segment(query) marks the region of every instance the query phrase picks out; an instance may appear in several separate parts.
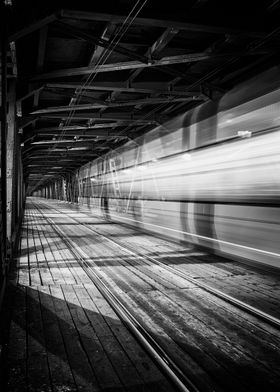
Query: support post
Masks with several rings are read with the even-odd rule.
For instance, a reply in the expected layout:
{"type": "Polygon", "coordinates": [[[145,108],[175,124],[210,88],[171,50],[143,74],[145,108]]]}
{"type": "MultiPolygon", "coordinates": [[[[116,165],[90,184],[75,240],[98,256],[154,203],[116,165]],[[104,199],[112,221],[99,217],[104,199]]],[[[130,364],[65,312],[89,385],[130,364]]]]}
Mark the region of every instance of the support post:
{"type": "Polygon", "coordinates": [[[16,180],[17,176],[15,151],[17,139],[16,141],[17,134],[16,136],[16,81],[12,80],[9,84],[8,105],[9,105],[8,109],[7,124],[8,122],[7,133],[7,239],[11,244],[11,240],[16,221],[16,208],[15,199],[16,195],[15,191],[16,185],[16,180]]]}
{"type": "Polygon", "coordinates": [[[7,198],[6,195],[6,144],[7,122],[7,13],[6,6],[2,0],[0,4],[1,18],[1,216],[2,220],[1,235],[1,263],[0,280],[2,281],[5,275],[5,267],[7,252],[7,230],[6,207],[7,198]]]}

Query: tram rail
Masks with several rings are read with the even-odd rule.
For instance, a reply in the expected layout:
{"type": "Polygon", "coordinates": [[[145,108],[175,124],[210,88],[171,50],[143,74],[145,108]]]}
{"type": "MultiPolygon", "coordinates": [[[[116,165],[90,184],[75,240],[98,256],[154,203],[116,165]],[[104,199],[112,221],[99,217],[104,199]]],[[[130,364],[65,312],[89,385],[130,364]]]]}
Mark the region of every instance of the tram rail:
{"type": "Polygon", "coordinates": [[[161,346],[155,340],[143,325],[140,324],[124,305],[116,296],[105,284],[94,271],[88,262],[89,256],[65,233],[64,233],[52,219],[44,216],[44,217],[50,224],[59,237],[67,244],[68,248],[91,280],[96,286],[100,292],[106,299],[125,325],[131,332],[146,351],[169,379],[180,392],[199,392],[199,390],[189,378],[184,373],[161,346]]]}
{"type": "Polygon", "coordinates": [[[121,244],[113,238],[109,233],[103,234],[84,223],[73,217],[68,215],[68,217],[84,227],[88,230],[100,236],[113,243],[123,250],[129,254],[137,257],[138,258],[145,259],[164,268],[170,272],[182,278],[203,289],[221,299],[227,302],[256,317],[262,321],[269,324],[278,329],[280,329],[280,319],[277,318],[271,315],[236,298],[210,286],[182,272],[151,256],[147,255],[142,255],[133,251],[131,246],[127,245],[121,244]]]}
{"type": "MultiPolygon", "coordinates": [[[[97,287],[105,288],[104,290],[105,294],[100,290],[105,298],[109,301],[113,300],[119,308],[116,312],[135,336],[140,332],[140,342],[142,339],[142,344],[144,347],[151,344],[152,350],[150,354],[154,359],[158,361],[158,364],[164,372],[171,372],[167,377],[171,380],[178,390],[189,391],[196,391],[201,390],[205,391],[212,390],[219,392],[224,390],[218,382],[213,379],[214,384],[205,388],[198,383],[196,377],[193,377],[192,370],[188,369],[188,360],[189,356],[193,362],[197,364],[196,366],[203,368],[203,371],[211,380],[213,375],[204,368],[203,362],[199,363],[199,357],[192,357],[193,353],[188,351],[187,347],[184,347],[185,343],[177,341],[176,334],[173,336],[171,331],[170,339],[177,345],[179,344],[178,348],[171,348],[166,343],[161,340],[157,328],[155,333],[154,328],[147,324],[147,320],[143,320],[143,324],[140,316],[141,312],[147,313],[147,317],[150,317],[150,309],[143,308],[138,315],[137,309],[132,307],[133,301],[129,300],[128,304],[126,304],[126,300],[130,297],[130,294],[126,295],[124,289],[120,284],[119,288],[118,278],[114,283],[109,273],[107,282],[107,271],[101,272],[100,268],[94,259],[97,255],[97,260],[101,248],[104,247],[105,252],[104,255],[106,260],[107,256],[108,258],[106,248],[112,256],[116,250],[116,246],[124,253],[116,258],[124,261],[119,266],[128,267],[130,273],[137,275],[137,263],[133,265],[133,260],[137,260],[150,261],[142,264],[149,268],[149,265],[156,265],[168,271],[170,277],[172,273],[176,277],[185,279],[186,282],[190,282],[190,287],[195,286],[201,290],[200,294],[204,297],[203,291],[209,293],[204,295],[211,303],[216,304],[213,309],[216,307],[218,318],[220,318],[219,311],[227,308],[226,313],[229,311],[234,313],[233,320],[237,316],[239,319],[238,323],[243,322],[244,326],[241,325],[237,328],[247,328],[249,330],[245,334],[251,335],[253,330],[263,330],[265,334],[269,334],[271,337],[271,341],[269,344],[269,350],[274,347],[279,338],[279,324],[277,318],[275,323],[262,315],[255,315],[254,310],[242,307],[240,312],[240,306],[224,298],[223,295],[218,295],[210,290],[208,290],[198,284],[202,283],[193,278],[188,279],[186,274],[172,267],[170,267],[156,259],[147,255],[143,255],[135,252],[129,245],[125,246],[117,241],[114,237],[110,237],[110,234],[95,230],[86,223],[80,221],[79,219],[72,216],[71,212],[63,211],[63,216],[68,219],[62,222],[65,226],[66,232],[58,226],[60,222],[55,223],[56,215],[61,214],[61,210],[57,206],[42,202],[31,203],[35,210],[39,212],[41,216],[40,220],[44,220],[47,224],[63,242],[67,248],[71,251],[78,263],[84,270],[97,287]],[[93,238],[102,245],[94,258],[90,253],[90,249],[94,249],[94,245],[91,244],[85,245],[94,233],[93,238]],[[178,354],[181,349],[183,354],[187,356],[182,362],[178,361],[178,354]],[[129,323],[132,322],[132,329],[127,325],[127,321],[123,318],[123,314],[128,317],[129,323]],[[124,298],[121,297],[121,291],[125,294],[124,298]],[[132,316],[132,321],[126,312],[126,311],[132,316]],[[135,268],[134,273],[131,269],[131,266],[135,268]],[[265,325],[259,322],[260,318],[265,325]],[[44,208],[46,212],[41,212],[44,208]],[[143,326],[144,332],[141,331],[143,326]],[[70,228],[66,228],[68,224],[70,228]],[[99,236],[102,240],[98,240],[99,236]],[[107,289],[110,291],[108,295],[107,289]],[[136,324],[134,324],[134,320],[136,320],[136,324]],[[184,345],[180,347],[181,343],[184,345]],[[75,238],[77,232],[77,238],[75,238]],[[230,309],[228,307],[230,303],[230,309]],[[199,390],[197,387],[199,384],[199,390]],[[147,335],[145,331],[149,334],[147,335]]],[[[217,351],[216,353],[217,346],[214,352],[205,352],[205,355],[212,357],[212,360],[216,361],[217,351]]],[[[246,357],[252,354],[252,347],[249,346],[245,348],[245,352],[241,355],[246,357]]],[[[264,358],[270,358],[270,354],[266,353],[256,360],[262,362],[267,360],[264,358]]],[[[243,347],[243,342],[240,346],[238,342],[237,348],[233,347],[233,356],[243,347]]],[[[169,327],[163,326],[161,330],[165,333],[169,334],[169,327]]],[[[176,328],[180,327],[181,321],[174,320],[174,327],[176,324],[176,328]]],[[[272,373],[278,376],[279,371],[273,366],[272,373]]],[[[176,290],[176,295],[180,296],[182,292],[178,286],[176,290]]],[[[118,269],[111,268],[111,273],[116,274],[118,269]]],[[[241,380],[238,381],[240,375],[237,375],[236,384],[238,386],[241,380]]],[[[263,362],[266,368],[265,372],[269,371],[266,362],[263,362]]],[[[237,387],[233,385],[230,389],[225,389],[232,391],[237,387]]],[[[150,273],[144,268],[143,273],[148,275],[150,273]]],[[[188,329],[188,320],[182,319],[182,322],[187,322],[186,326],[188,329]]],[[[208,344],[204,347],[202,346],[201,350],[207,350],[208,344]]],[[[185,290],[183,297],[188,295],[188,290],[185,290]]],[[[216,336],[222,334],[226,332],[221,330],[216,336]]],[[[228,364],[224,368],[231,371],[228,364]]],[[[165,292],[166,298],[168,298],[169,292],[165,292]]],[[[142,295],[142,299],[146,301],[145,295],[142,295]]],[[[229,345],[225,350],[231,349],[229,345]]],[[[192,292],[195,297],[197,292],[192,292]]],[[[167,317],[172,317],[166,312],[167,317]]],[[[250,381],[246,380],[245,385],[250,381]]],[[[142,306],[140,301],[138,306],[142,306]]],[[[229,324],[226,328],[231,328],[229,324]]],[[[183,329],[181,335],[184,335],[183,329]]],[[[106,265],[105,259],[103,264],[106,265]]],[[[135,297],[132,295],[131,300],[135,297]]],[[[135,289],[135,293],[137,293],[137,289],[135,289]]],[[[212,335],[211,331],[208,335],[212,335]]],[[[221,314],[225,313],[223,310],[221,314]]],[[[172,297],[169,298],[173,301],[172,297]]],[[[221,342],[217,345],[220,346],[221,342]]],[[[192,362],[189,365],[192,366],[192,362]]],[[[224,367],[222,363],[220,365],[224,367]]],[[[240,377],[242,380],[243,376],[240,377]]]]}

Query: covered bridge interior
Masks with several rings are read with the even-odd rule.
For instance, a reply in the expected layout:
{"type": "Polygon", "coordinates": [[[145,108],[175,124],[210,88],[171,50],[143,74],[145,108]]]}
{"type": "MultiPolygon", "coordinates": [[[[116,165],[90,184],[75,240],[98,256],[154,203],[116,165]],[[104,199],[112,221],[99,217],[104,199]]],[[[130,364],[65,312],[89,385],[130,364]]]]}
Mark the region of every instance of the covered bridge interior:
{"type": "MultiPolygon", "coordinates": [[[[35,196],[78,203],[80,196],[75,179],[79,170],[91,162],[106,162],[106,157],[128,143],[139,140],[158,126],[163,135],[173,134],[172,121],[177,118],[183,118],[180,129],[194,125],[196,116],[202,121],[220,113],[279,89],[280,0],[189,0],[185,1],[127,0],[81,1],[53,0],[1,0],[1,79],[1,154],[0,275],[0,305],[3,298],[11,265],[16,261],[26,196],[35,196]],[[246,82],[271,69],[258,85],[246,82]]],[[[222,200],[221,204],[280,208],[275,186],[267,198],[259,199],[263,194],[250,195],[251,199],[222,200]]],[[[193,149],[221,144],[230,139],[250,136],[254,129],[238,128],[231,135],[221,129],[219,139],[209,141],[207,134],[197,128],[201,144],[193,149]]],[[[203,240],[214,233],[212,218],[215,214],[210,192],[210,200],[204,199],[201,214],[209,227],[206,231],[197,233],[203,240]]],[[[264,248],[274,241],[278,226],[262,250],[275,259],[277,251],[264,248]]],[[[250,219],[266,224],[267,216],[273,220],[276,215],[264,213],[250,219]]],[[[179,199],[181,213],[189,213],[185,200],[179,199]]],[[[100,202],[106,216],[108,207],[106,198],[100,202]]],[[[275,121],[266,132],[279,126],[278,116],[275,121]]],[[[248,243],[241,243],[242,251],[249,249],[248,243]]],[[[137,201],[131,214],[135,218],[137,201]]],[[[240,108],[239,116],[246,115],[240,108]]],[[[248,238],[254,237],[247,230],[248,238]]],[[[112,167],[113,178],[116,169],[112,167]]],[[[195,225],[201,229],[201,222],[195,225]]]]}

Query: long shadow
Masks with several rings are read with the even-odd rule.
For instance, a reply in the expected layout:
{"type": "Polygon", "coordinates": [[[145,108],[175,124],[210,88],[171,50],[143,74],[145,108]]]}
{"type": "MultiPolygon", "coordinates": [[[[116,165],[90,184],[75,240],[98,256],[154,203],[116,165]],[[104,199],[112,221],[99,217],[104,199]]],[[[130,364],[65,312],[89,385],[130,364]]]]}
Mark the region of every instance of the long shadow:
{"type": "MultiPolygon", "coordinates": [[[[237,264],[231,260],[224,257],[203,252],[200,250],[189,249],[191,250],[155,252],[147,250],[147,251],[138,252],[134,250],[136,256],[131,258],[137,260],[137,264],[141,264],[141,258],[137,259],[138,255],[143,257],[148,256],[164,262],[169,265],[192,264],[237,264]]],[[[20,256],[31,255],[39,250],[40,251],[51,251],[50,246],[58,246],[57,250],[69,249],[62,240],[58,239],[57,234],[50,235],[50,233],[44,230],[38,229],[34,230],[37,234],[42,233],[48,236],[48,242],[43,244],[21,249],[20,256]]],[[[97,234],[92,234],[86,235],[74,235],[68,234],[68,237],[72,239],[74,242],[82,239],[86,241],[89,245],[94,241],[95,244],[100,244],[105,241],[97,234]]],[[[127,234],[123,233],[110,235],[111,238],[123,238],[127,239],[127,234]]],[[[252,267],[244,265],[244,269],[250,271],[252,267]]],[[[97,257],[89,255],[89,257],[94,260],[97,257]]],[[[129,237],[137,237],[136,233],[129,237]]],[[[121,257],[126,257],[119,254],[117,255],[121,257]]],[[[83,247],[85,245],[79,245],[83,247]]]]}
{"type": "MultiPolygon", "coordinates": [[[[29,382],[29,391],[46,391],[51,377],[54,391],[75,390],[78,383],[81,390],[90,391],[96,386],[103,391],[172,391],[171,387],[163,386],[163,381],[152,366],[144,353],[134,345],[133,340],[115,314],[110,312],[104,301],[100,304],[100,296],[93,287],[87,288],[91,298],[86,295],[81,286],[72,287],[62,286],[45,286],[36,288],[10,285],[8,289],[14,297],[11,319],[10,337],[11,341],[5,350],[4,366],[5,386],[2,391],[25,391],[29,382]],[[142,378],[148,381],[143,387],[142,378]],[[137,363],[139,367],[135,368],[133,363],[137,363]],[[77,300],[78,295],[83,306],[77,300]],[[114,377],[115,372],[119,375],[114,377]]],[[[219,349],[218,341],[209,339],[208,328],[213,328],[213,320],[223,325],[225,332],[234,327],[233,337],[237,336],[245,341],[249,337],[253,346],[259,352],[266,351],[274,358],[279,359],[279,350],[269,349],[266,345],[245,331],[244,324],[241,329],[233,324],[235,318],[228,312],[228,319],[211,307],[207,301],[201,301],[191,289],[177,294],[181,296],[180,314],[174,313],[171,307],[167,307],[168,300],[158,301],[158,290],[144,292],[150,299],[150,310],[157,306],[157,315],[148,312],[155,324],[162,323],[164,329],[172,339],[167,339],[159,334],[156,327],[154,333],[164,344],[178,345],[186,355],[191,355],[194,360],[203,361],[206,367],[212,355],[216,358],[209,366],[215,384],[221,382],[225,389],[213,388],[218,391],[279,391],[274,386],[275,380],[266,380],[267,372],[257,372],[254,361],[244,363],[232,360],[229,353],[219,349]],[[188,319],[183,324],[181,318],[187,310],[183,307],[192,308],[194,313],[199,312],[198,320],[204,316],[204,324],[209,319],[209,324],[199,328],[188,319]],[[233,372],[228,379],[227,374],[211,368],[217,359],[222,364],[226,363],[229,369],[234,368],[233,372]],[[236,376],[239,371],[242,376],[242,382],[236,376]],[[244,380],[248,381],[250,387],[244,387],[244,380]],[[197,344],[202,347],[203,353],[199,350],[197,344]],[[189,291],[193,298],[189,299],[189,291]],[[197,342],[194,346],[193,339],[197,342]]],[[[128,283],[124,281],[122,289],[127,292],[128,283]]],[[[135,291],[140,293],[142,289],[135,286],[135,291]]],[[[134,298],[137,301],[137,294],[134,298]]]]}
{"type": "MultiPolygon", "coordinates": [[[[119,223],[109,222],[93,222],[95,223],[89,222],[83,222],[86,223],[94,225],[116,225],[119,223]]],[[[63,221],[64,222],[55,221],[55,223],[61,226],[76,226],[81,224],[79,223],[67,223],[63,221]]],[[[40,226],[51,226],[50,223],[43,223],[36,221],[38,222],[34,223],[40,226]]]]}
{"type": "MultiPolygon", "coordinates": [[[[82,289],[82,300],[88,303],[83,307],[77,304],[78,300],[74,293],[65,286],[62,293],[61,288],[53,288],[49,293],[46,287],[38,291],[30,287],[19,287],[9,286],[8,290],[14,298],[10,329],[10,339],[15,338],[6,347],[2,378],[3,391],[74,391],[78,390],[87,391],[161,391],[174,391],[170,384],[165,381],[147,356],[134,340],[122,323],[112,311],[112,317],[108,316],[108,311],[102,314],[102,305],[94,310],[95,304],[84,297],[86,291],[82,289]],[[74,295],[73,300],[64,298],[65,293],[70,298],[74,295]]],[[[96,295],[91,291],[92,296],[96,295]]]]}
{"type": "MultiPolygon", "coordinates": [[[[174,253],[172,257],[177,260],[169,260],[156,252],[155,257],[158,257],[166,262],[166,263],[179,264],[185,263],[190,264],[199,264],[203,263],[210,264],[214,264],[221,263],[230,265],[231,264],[236,265],[235,261],[229,258],[211,253],[205,251],[205,248],[197,246],[192,245],[190,250],[191,254],[185,254],[185,257],[178,257],[179,252],[174,253]]],[[[136,237],[142,233],[147,235],[148,233],[135,227],[133,228],[129,225],[123,223],[107,221],[97,222],[98,225],[109,225],[113,224],[122,226],[134,232],[128,234],[126,233],[110,234],[111,237],[120,238],[127,238],[127,235],[130,236],[136,237]]],[[[243,267],[246,271],[263,272],[263,269],[258,268],[258,266],[255,267],[249,264],[248,265],[244,264],[243,267]]],[[[94,239],[95,242],[98,237],[98,233],[96,237],[92,233],[92,236],[80,236],[83,238],[87,238],[90,240],[94,239]]],[[[274,271],[269,271],[264,271],[264,272],[270,275],[274,273],[274,271]]],[[[182,244],[186,246],[186,250],[188,253],[187,247],[189,245],[186,241],[182,244]]],[[[70,206],[76,210],[79,210],[80,207],[78,206],[70,206]]],[[[76,223],[68,224],[74,226],[79,224],[78,222],[76,223]]],[[[96,223],[85,222],[94,226],[96,223]]],[[[80,211],[82,215],[86,215],[86,212],[80,211]]],[[[152,235],[156,237],[163,238],[155,234],[152,235]]],[[[75,240],[75,236],[70,236],[68,236],[75,240]]],[[[63,225],[67,226],[67,223],[63,223],[63,225]]],[[[105,235],[107,233],[100,233],[105,235]]],[[[80,238],[77,235],[76,238],[80,238]]],[[[151,253],[148,255],[152,255],[151,253]]]]}

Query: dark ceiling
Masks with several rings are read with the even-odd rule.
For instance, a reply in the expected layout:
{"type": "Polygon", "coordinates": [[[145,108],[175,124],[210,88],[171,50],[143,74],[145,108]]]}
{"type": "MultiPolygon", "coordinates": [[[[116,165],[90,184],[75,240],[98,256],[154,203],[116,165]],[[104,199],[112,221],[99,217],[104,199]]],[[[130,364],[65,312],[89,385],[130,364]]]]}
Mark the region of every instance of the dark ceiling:
{"type": "Polygon", "coordinates": [[[125,0],[80,2],[62,1],[13,1],[9,32],[10,42],[16,42],[18,123],[22,139],[22,150],[25,176],[31,186],[38,186],[56,176],[71,172],[87,162],[96,158],[124,143],[127,139],[136,137],[168,119],[205,101],[216,100],[238,83],[271,66],[278,63],[280,36],[278,28],[279,22],[280,1],[199,0],[179,1],[125,0]]]}

